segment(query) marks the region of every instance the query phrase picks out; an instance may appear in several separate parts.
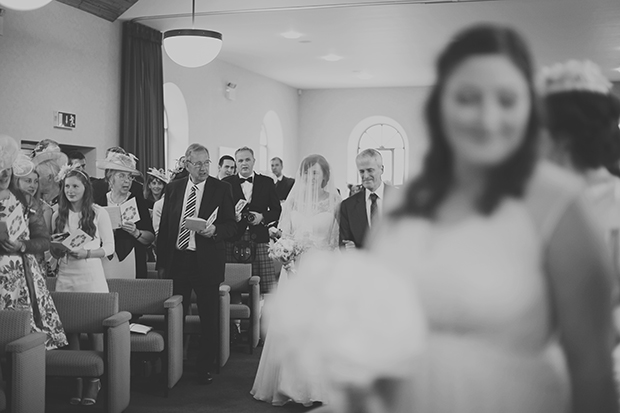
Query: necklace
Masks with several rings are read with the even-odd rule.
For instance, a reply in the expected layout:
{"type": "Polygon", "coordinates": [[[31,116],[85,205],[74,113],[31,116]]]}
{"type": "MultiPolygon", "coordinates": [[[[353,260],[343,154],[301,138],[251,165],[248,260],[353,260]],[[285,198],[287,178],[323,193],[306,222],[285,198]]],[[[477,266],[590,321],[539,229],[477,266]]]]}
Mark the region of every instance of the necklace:
{"type": "Polygon", "coordinates": [[[129,197],[130,193],[125,194],[120,201],[115,201],[113,198],[113,194],[114,193],[110,192],[108,194],[108,199],[109,203],[117,205],[120,205],[124,203],[129,197]]]}

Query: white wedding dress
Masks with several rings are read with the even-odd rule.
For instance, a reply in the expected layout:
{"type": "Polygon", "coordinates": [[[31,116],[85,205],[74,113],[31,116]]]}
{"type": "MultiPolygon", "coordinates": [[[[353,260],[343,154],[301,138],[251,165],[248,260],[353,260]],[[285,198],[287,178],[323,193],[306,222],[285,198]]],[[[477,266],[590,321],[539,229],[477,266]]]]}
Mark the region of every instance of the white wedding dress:
{"type": "MultiPolygon", "coordinates": [[[[266,339],[251,394],[258,400],[264,401],[279,406],[291,401],[309,406],[316,402],[327,402],[325,383],[318,374],[307,369],[301,370],[296,362],[283,356],[281,344],[278,339],[270,339],[269,334],[266,339]]],[[[326,197],[318,202],[310,211],[302,212],[289,204],[288,213],[286,203],[280,225],[284,237],[290,237],[307,245],[311,245],[310,250],[337,250],[338,233],[337,210],[340,200],[340,195],[328,193],[326,197]]],[[[281,272],[276,294],[280,294],[286,289],[289,278],[295,277],[295,268],[290,271],[283,268],[281,272]]],[[[274,319],[269,327],[269,331],[278,327],[274,319]]],[[[298,258],[295,267],[303,260],[308,251],[298,258]]]]}

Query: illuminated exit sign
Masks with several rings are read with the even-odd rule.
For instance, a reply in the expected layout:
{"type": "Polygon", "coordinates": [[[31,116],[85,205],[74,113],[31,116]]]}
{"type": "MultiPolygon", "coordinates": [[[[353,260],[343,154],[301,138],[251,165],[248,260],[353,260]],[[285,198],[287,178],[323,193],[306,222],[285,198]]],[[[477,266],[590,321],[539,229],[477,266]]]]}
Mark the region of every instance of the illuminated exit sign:
{"type": "Polygon", "coordinates": [[[71,113],[62,112],[58,111],[60,112],[55,112],[54,117],[54,126],[58,128],[71,129],[76,128],[76,115],[71,113]]]}

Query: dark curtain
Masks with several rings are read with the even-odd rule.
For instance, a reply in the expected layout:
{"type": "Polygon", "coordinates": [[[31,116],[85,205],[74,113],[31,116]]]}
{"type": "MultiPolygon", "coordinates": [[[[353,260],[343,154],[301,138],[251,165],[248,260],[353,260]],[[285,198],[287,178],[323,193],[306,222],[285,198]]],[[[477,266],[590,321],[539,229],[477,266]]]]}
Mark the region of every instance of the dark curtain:
{"type": "Polygon", "coordinates": [[[121,119],[120,146],[131,153],[138,157],[138,169],[144,174],[149,167],[163,168],[165,155],[164,148],[164,111],[163,88],[162,37],[162,33],[140,24],[125,22],[123,28],[121,98],[121,119]]]}

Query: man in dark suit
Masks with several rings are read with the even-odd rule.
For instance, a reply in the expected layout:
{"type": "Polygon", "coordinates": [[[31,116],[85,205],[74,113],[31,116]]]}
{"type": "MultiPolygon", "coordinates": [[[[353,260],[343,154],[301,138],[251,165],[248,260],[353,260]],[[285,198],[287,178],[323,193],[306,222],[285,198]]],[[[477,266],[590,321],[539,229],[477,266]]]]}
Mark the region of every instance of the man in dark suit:
{"type": "Polygon", "coordinates": [[[224,281],[225,261],[225,249],[223,240],[234,236],[236,231],[235,214],[230,185],[213,177],[209,177],[210,158],[208,150],[204,146],[195,143],[186,148],[185,163],[189,176],[170,182],[166,188],[157,243],[157,266],[161,278],[173,279],[174,285],[174,294],[182,295],[184,315],[188,313],[191,300],[191,291],[195,290],[201,327],[200,350],[198,363],[200,384],[209,384],[212,380],[210,372],[216,361],[219,331],[219,284],[224,281]],[[187,217],[198,217],[207,220],[218,209],[214,224],[196,232],[188,230],[185,225],[187,217]]]}
{"type": "Polygon", "coordinates": [[[356,158],[356,164],[362,180],[363,189],[343,201],[340,208],[340,245],[347,247],[363,248],[367,231],[381,214],[383,210],[385,192],[389,190],[381,179],[384,168],[381,154],[376,149],[366,149],[358,154],[356,158]]]}
{"type": "Polygon", "coordinates": [[[252,274],[260,277],[260,283],[261,293],[269,293],[275,288],[277,279],[272,259],[268,255],[269,234],[267,225],[279,219],[281,212],[281,206],[275,188],[273,180],[269,177],[255,173],[253,169],[255,161],[253,150],[247,147],[242,147],[235,152],[238,174],[224,178],[224,182],[228,183],[232,186],[233,200],[236,206],[241,198],[248,202],[243,212],[236,215],[237,225],[237,235],[227,245],[227,262],[240,262],[239,255],[235,256],[235,242],[238,250],[241,243],[247,243],[254,253],[252,259],[252,274]]]}
{"type": "Polygon", "coordinates": [[[283,167],[283,163],[282,159],[278,157],[271,158],[271,170],[274,175],[275,179],[276,192],[280,201],[284,201],[288,196],[295,182],[295,179],[284,176],[282,172],[283,167]]]}

